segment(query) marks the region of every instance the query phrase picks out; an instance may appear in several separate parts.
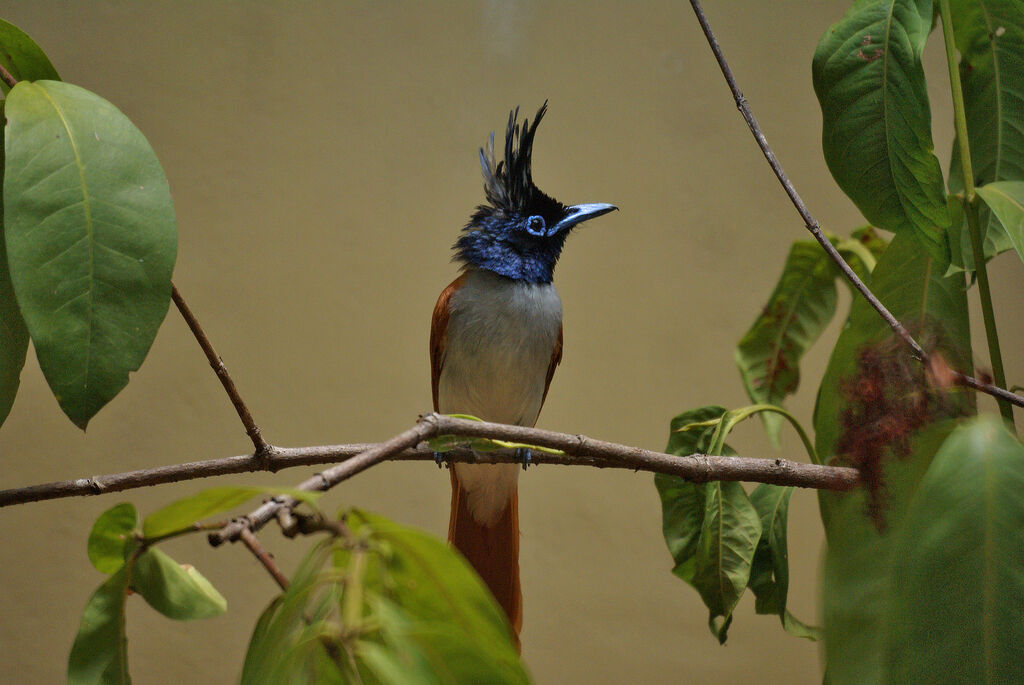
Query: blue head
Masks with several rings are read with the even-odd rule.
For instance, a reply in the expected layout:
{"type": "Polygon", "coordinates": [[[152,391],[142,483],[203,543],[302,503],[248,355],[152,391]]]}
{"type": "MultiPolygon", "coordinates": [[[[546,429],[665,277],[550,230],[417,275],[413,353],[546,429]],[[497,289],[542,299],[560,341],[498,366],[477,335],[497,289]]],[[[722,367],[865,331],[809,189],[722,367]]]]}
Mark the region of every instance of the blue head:
{"type": "Polygon", "coordinates": [[[551,283],[553,271],[570,231],[582,222],[617,209],[611,204],[587,204],[566,206],[539,190],[532,181],[531,166],[532,147],[536,130],[546,111],[546,102],[538,111],[532,124],[525,118],[520,126],[517,122],[518,108],[510,113],[506,135],[504,161],[496,162],[494,154],[494,136],[492,132],[487,148],[480,150],[480,159],[485,183],[484,188],[488,205],[479,205],[454,246],[455,258],[468,266],[488,270],[513,279],[536,283],[551,283]]]}

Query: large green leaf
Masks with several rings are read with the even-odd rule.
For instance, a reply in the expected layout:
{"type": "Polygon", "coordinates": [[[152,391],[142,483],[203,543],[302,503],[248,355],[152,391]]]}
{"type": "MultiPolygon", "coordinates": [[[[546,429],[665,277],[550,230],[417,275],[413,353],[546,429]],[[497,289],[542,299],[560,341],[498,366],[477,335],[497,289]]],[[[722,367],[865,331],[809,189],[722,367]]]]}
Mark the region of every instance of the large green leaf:
{"type": "MultiPolygon", "coordinates": [[[[850,318],[839,338],[820,388],[814,419],[818,455],[828,462],[841,444],[873,447],[871,479],[875,489],[870,499],[863,488],[847,493],[818,492],[827,541],[823,581],[825,652],[832,685],[881,683],[893,554],[893,532],[898,526],[907,500],[949,428],[943,417],[957,416],[970,409],[970,397],[955,389],[933,388],[927,382],[922,369],[868,303],[859,297],[852,305],[850,318]],[[879,361],[883,367],[903,368],[913,383],[907,388],[905,376],[871,373],[879,361]],[[864,421],[857,406],[874,402],[883,418],[864,421]],[[936,398],[923,413],[916,410],[915,392],[936,398]],[[901,459],[903,439],[910,441],[901,459]],[[884,520],[885,528],[880,532],[876,524],[884,520]],[[885,386],[879,394],[878,378],[885,386]],[[886,414],[895,422],[884,421],[886,414]]],[[[908,234],[897,235],[872,272],[870,286],[879,299],[932,350],[954,368],[966,371],[972,367],[963,273],[946,277],[948,264],[929,257],[908,234]]]]}
{"type": "Polygon", "coordinates": [[[9,94],[6,107],[6,168],[3,193],[6,243],[12,283],[44,374],[65,413],[81,428],[128,383],[128,373],[139,368],[168,309],[176,247],[176,227],[169,190],[162,169],[143,135],[109,102],[81,88],[56,81],[20,82],[9,94]]]}
{"type": "Polygon", "coordinates": [[[964,425],[951,434],[936,455],[906,513],[906,521],[894,544],[898,550],[893,569],[892,618],[888,640],[888,683],[1015,683],[1024,675],[1024,625],[1020,615],[1024,602],[1024,446],[991,414],[964,425]]]}
{"type": "MultiPolygon", "coordinates": [[[[796,391],[799,381],[799,364],[803,355],[819,337],[834,315],[837,297],[834,265],[819,244],[813,241],[798,241],[793,244],[778,282],[763,310],[736,347],[735,356],[748,396],[756,403],[781,405],[784,399],[796,391]]],[[[782,418],[777,414],[764,411],[761,415],[770,438],[777,445],[782,418]]]]}
{"type": "Polygon", "coordinates": [[[930,129],[930,111],[921,57],[932,19],[931,0],[857,0],[841,21],[831,27],[821,39],[813,59],[813,82],[823,113],[823,148],[827,164],[838,184],[872,224],[897,233],[913,233],[933,257],[948,258],[945,228],[949,224],[941,168],[934,155],[930,129]]]}
{"type": "Polygon", "coordinates": [[[88,556],[95,568],[103,573],[112,574],[122,567],[126,560],[125,552],[137,523],[137,511],[131,503],[125,502],[116,505],[102,513],[94,524],[89,537],[87,546],[88,556]]]}
{"type": "Polygon", "coordinates": [[[1002,227],[1020,257],[1024,261],[1024,181],[1005,181],[991,183],[977,188],[977,192],[1000,222],[1002,227]]]}
{"type": "Polygon", "coordinates": [[[180,564],[158,549],[150,548],[137,557],[132,568],[131,585],[152,607],[167,617],[178,620],[191,620],[221,615],[226,609],[226,599],[193,567],[180,564]]]}
{"type": "Polygon", "coordinates": [[[242,678],[242,684],[354,682],[377,683],[528,683],[528,678],[514,646],[509,626],[496,602],[463,558],[439,540],[359,510],[346,516],[353,538],[329,540],[315,547],[300,566],[287,591],[264,612],[251,639],[242,678]]]}
{"type": "MultiPolygon", "coordinates": [[[[60,80],[59,76],[48,58],[42,50],[29,36],[16,26],[0,19],[0,62],[17,81],[60,80]]],[[[8,84],[0,80],[0,88],[6,94],[11,89],[8,84]]]]}
{"type": "Polygon", "coordinates": [[[81,619],[80,626],[70,653],[68,664],[68,685],[130,685],[127,663],[127,641],[125,627],[124,605],[128,587],[127,579],[128,569],[122,567],[96,590],[88,602],[81,619]]]}
{"type": "MultiPolygon", "coordinates": [[[[29,335],[15,297],[9,274],[6,248],[0,234],[0,425],[4,422],[13,404],[20,382],[20,375],[26,359],[29,335]]],[[[4,157],[3,148],[0,146],[0,186],[2,181],[4,157]]],[[[3,219],[2,207],[0,207],[0,231],[2,231],[3,219]]],[[[3,117],[4,103],[0,101],[0,121],[3,117]]]]}
{"type": "MultiPolygon", "coordinates": [[[[960,70],[974,182],[977,186],[1004,180],[1024,181],[1024,4],[1017,0],[952,0],[951,7],[956,46],[961,55],[960,70]]],[[[1001,222],[982,207],[980,218],[985,256],[990,258],[1011,247],[1001,222]]],[[[949,182],[951,191],[960,192],[964,189],[959,142],[954,140],[949,182]]],[[[963,253],[963,265],[973,270],[973,257],[968,242],[964,242],[968,247],[963,253]]]]}

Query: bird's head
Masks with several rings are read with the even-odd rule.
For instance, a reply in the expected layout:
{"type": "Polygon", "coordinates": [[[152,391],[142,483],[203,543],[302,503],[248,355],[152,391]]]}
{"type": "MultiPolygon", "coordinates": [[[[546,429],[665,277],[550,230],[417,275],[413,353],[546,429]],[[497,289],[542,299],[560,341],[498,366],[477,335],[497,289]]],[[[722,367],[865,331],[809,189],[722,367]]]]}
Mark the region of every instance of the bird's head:
{"type": "Polygon", "coordinates": [[[518,108],[510,112],[505,140],[504,161],[495,161],[493,132],[486,148],[480,149],[480,159],[485,182],[484,189],[488,204],[479,205],[454,246],[455,258],[467,266],[488,270],[513,279],[536,283],[550,283],[565,240],[573,228],[585,221],[617,209],[611,204],[585,204],[566,206],[544,193],[533,183],[531,169],[532,146],[537,127],[546,112],[546,101],[538,111],[532,124],[526,119],[518,123],[518,108]]]}

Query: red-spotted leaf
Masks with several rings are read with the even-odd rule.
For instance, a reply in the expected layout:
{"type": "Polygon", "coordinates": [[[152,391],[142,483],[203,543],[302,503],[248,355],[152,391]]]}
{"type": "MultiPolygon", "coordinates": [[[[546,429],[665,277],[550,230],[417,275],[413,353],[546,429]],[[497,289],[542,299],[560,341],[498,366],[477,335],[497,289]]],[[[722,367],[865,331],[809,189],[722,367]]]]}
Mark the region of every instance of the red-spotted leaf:
{"type": "Polygon", "coordinates": [[[933,257],[949,259],[945,229],[949,223],[941,168],[933,152],[929,103],[921,56],[930,28],[933,7],[930,0],[857,0],[839,23],[829,28],[818,45],[813,61],[813,82],[823,113],[823,148],[827,164],[837,182],[872,224],[896,233],[912,233],[933,257]]]}
{"type": "MultiPolygon", "coordinates": [[[[837,297],[834,265],[818,243],[811,241],[800,241],[793,244],[780,277],[762,312],[738,344],[735,356],[747,394],[754,403],[781,405],[784,399],[796,391],[800,378],[799,364],[803,355],[819,337],[834,315],[837,297]]],[[[773,443],[778,444],[781,417],[773,413],[761,413],[766,429],[773,443]]]]}

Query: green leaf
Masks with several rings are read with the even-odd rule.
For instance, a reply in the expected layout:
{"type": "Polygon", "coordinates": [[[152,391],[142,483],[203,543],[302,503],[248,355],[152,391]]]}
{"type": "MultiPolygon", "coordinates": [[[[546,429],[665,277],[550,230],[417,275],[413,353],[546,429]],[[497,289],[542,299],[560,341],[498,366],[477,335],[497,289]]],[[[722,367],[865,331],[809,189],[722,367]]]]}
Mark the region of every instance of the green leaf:
{"type": "Polygon", "coordinates": [[[819,497],[826,522],[826,550],[822,578],[825,658],[833,685],[867,685],[884,682],[886,634],[894,617],[891,612],[894,562],[905,550],[897,541],[906,508],[932,458],[954,426],[953,422],[942,422],[920,431],[912,442],[910,454],[906,459],[887,459],[884,469],[886,496],[884,500],[885,529],[880,532],[868,512],[868,498],[862,489],[819,497]]]}
{"type": "Polygon", "coordinates": [[[933,257],[949,259],[945,228],[949,224],[942,173],[934,153],[930,130],[930,111],[921,56],[930,28],[932,9],[930,0],[857,0],[841,21],[824,33],[813,58],[813,83],[823,113],[823,148],[827,164],[838,184],[872,224],[897,233],[913,233],[933,257]]]}
{"type": "Polygon", "coordinates": [[[901,551],[895,558],[887,667],[888,683],[947,683],[957,682],[1016,683],[1024,671],[1024,624],[1019,617],[1024,598],[1024,447],[993,415],[983,416],[955,430],[940,448],[907,510],[905,523],[894,545],[901,551]]]}
{"type": "MultiPolygon", "coordinates": [[[[853,231],[848,239],[837,242],[835,247],[847,261],[860,278],[865,281],[869,278],[878,260],[887,247],[889,243],[879,235],[874,227],[867,225],[853,231]]],[[[836,272],[837,277],[849,287],[852,293],[856,292],[851,283],[843,276],[839,272],[837,267],[836,272]]]]}
{"type": "Polygon", "coordinates": [[[976,192],[985,202],[998,219],[1020,257],[1024,261],[1024,181],[1003,181],[988,184],[977,188],[976,192]]]}
{"type": "MultiPolygon", "coordinates": [[[[0,426],[5,421],[11,409],[20,384],[20,374],[25,363],[29,338],[28,332],[16,300],[10,278],[5,244],[0,234],[0,426]]],[[[4,158],[3,148],[0,146],[0,186],[2,181],[4,158]]],[[[3,120],[4,102],[0,102],[0,120],[3,120]]],[[[3,225],[3,212],[0,206],[0,232],[3,225]]],[[[4,24],[0,19],[0,34],[4,24]]],[[[3,44],[0,39],[0,52],[3,44]]]]}
{"type": "MultiPolygon", "coordinates": [[[[837,296],[833,263],[818,243],[813,241],[798,241],[793,244],[778,282],[763,310],[736,347],[735,356],[746,391],[752,402],[781,405],[784,399],[796,391],[799,381],[799,364],[803,355],[819,337],[834,315],[837,296]]],[[[767,433],[774,444],[778,447],[781,417],[773,413],[761,413],[767,433]]]]}
{"type": "Polygon", "coordinates": [[[155,609],[167,617],[178,620],[191,620],[216,616],[226,612],[226,599],[193,567],[179,564],[159,549],[150,548],[138,556],[132,569],[131,586],[155,609]]]}
{"type": "MultiPolygon", "coordinates": [[[[1024,5],[1018,0],[951,0],[951,10],[956,46],[961,55],[960,72],[975,186],[1006,180],[1024,181],[1024,5]]],[[[986,258],[990,258],[1012,247],[998,218],[983,207],[979,216],[986,258]]],[[[949,183],[951,191],[960,193],[964,189],[959,143],[954,141],[950,168],[949,183]]],[[[961,230],[965,247],[963,265],[973,271],[973,258],[966,230],[961,230]]]]}
{"type": "MultiPolygon", "coordinates": [[[[696,588],[709,610],[709,626],[721,643],[725,641],[733,610],[746,587],[754,554],[761,531],[759,518],[741,484],[733,482],[698,484],[688,482],[678,477],[659,474],[654,479],[662,502],[664,538],[675,563],[673,573],[696,588]]],[[[719,421],[730,414],[722,406],[706,406],[682,413],[672,420],[667,452],[681,456],[700,452],[734,454],[718,431],[719,421]]]]}
{"type": "MultiPolygon", "coordinates": [[[[24,32],[13,24],[0,19],[0,62],[17,81],[60,80],[59,75],[42,49],[24,32]]],[[[9,85],[0,79],[0,88],[6,95],[10,90],[9,85]]]]}
{"type": "Polygon", "coordinates": [[[242,677],[242,685],[315,682],[412,683],[524,683],[529,681],[512,641],[510,629],[498,605],[465,560],[439,540],[362,511],[352,511],[346,518],[352,537],[328,540],[314,547],[293,578],[288,590],[265,611],[251,640],[242,677]],[[358,678],[353,675],[353,660],[358,668],[358,678]]]}
{"type": "Polygon", "coordinates": [[[121,568],[96,590],[85,607],[77,634],[68,661],[68,685],[130,685],[127,663],[127,641],[125,629],[124,604],[128,588],[127,579],[128,568],[121,568]]]}
{"type": "MultiPolygon", "coordinates": [[[[662,505],[663,533],[669,551],[675,563],[672,573],[690,583],[693,578],[695,556],[704,518],[706,492],[704,484],[693,483],[676,476],[656,473],[654,480],[662,505]]],[[[679,456],[684,456],[707,451],[714,431],[714,426],[703,426],[695,430],[685,430],[689,426],[721,418],[727,412],[723,406],[707,406],[685,412],[675,417],[671,422],[669,441],[665,452],[679,456]]]]}
{"type": "Polygon", "coordinates": [[[716,482],[706,484],[704,520],[695,556],[692,584],[701,596],[710,613],[710,624],[720,643],[724,644],[734,608],[747,587],[754,555],[762,532],[760,519],[740,482],[716,482]],[[716,625],[714,619],[721,616],[724,622],[716,625]]]}
{"type": "MultiPolygon", "coordinates": [[[[440,541],[423,533],[356,509],[348,518],[354,525],[363,524],[363,529],[386,546],[380,594],[394,603],[417,625],[411,636],[420,646],[436,673],[450,672],[449,682],[477,682],[526,683],[528,678],[511,637],[512,633],[503,613],[480,579],[462,557],[440,541]]],[[[371,582],[367,589],[378,591],[371,582]]]]}
{"type": "MultiPolygon", "coordinates": [[[[909,454],[901,460],[891,453],[893,445],[885,442],[887,433],[873,422],[863,422],[854,409],[870,395],[871,379],[858,362],[875,348],[910,369],[920,369],[878,314],[860,297],[852,303],[850,319],[837,342],[820,387],[814,420],[817,452],[827,463],[836,453],[841,442],[868,435],[881,436],[876,461],[884,490],[874,502],[888,527],[881,533],[869,513],[869,499],[863,487],[847,493],[818,493],[827,542],[822,591],[826,660],[833,685],[883,683],[884,637],[890,618],[887,607],[894,550],[892,532],[899,526],[905,506],[930,459],[950,429],[943,416],[954,417],[972,409],[972,396],[956,389],[945,390],[946,409],[914,425],[898,423],[913,415],[894,399],[889,414],[898,420],[895,425],[908,432],[909,454]]],[[[972,363],[963,274],[945,277],[949,264],[929,257],[908,235],[897,235],[874,268],[869,285],[882,302],[929,348],[940,353],[951,367],[970,371],[972,363]]],[[[905,391],[934,391],[924,385],[905,391]]]]}
{"type": "Polygon", "coordinates": [[[125,502],[116,505],[102,513],[94,524],[89,537],[87,549],[89,558],[94,567],[102,573],[109,574],[116,572],[126,563],[125,549],[137,524],[137,511],[131,503],[125,502]]]}
{"type": "Polygon", "coordinates": [[[196,522],[220,512],[235,508],[259,495],[287,495],[312,505],[322,493],[283,488],[252,486],[209,488],[191,496],[178,500],[148,515],[143,523],[143,533],[146,538],[156,538],[188,528],[196,522]]]}
{"type": "Polygon", "coordinates": [[[6,107],[6,169],[3,194],[6,243],[11,280],[44,374],[64,412],[80,429],[127,384],[129,373],[139,368],[168,309],[176,247],[176,226],[170,194],[162,169],[143,135],[111,103],[77,86],[54,81],[22,82],[9,92],[6,107]]]}
{"type": "Polygon", "coordinates": [[[785,630],[796,636],[814,640],[818,639],[819,631],[797,620],[786,608],[788,593],[789,577],[787,531],[789,501],[794,488],[763,484],[756,487],[749,497],[761,520],[762,533],[753,561],[749,584],[756,597],[755,609],[758,614],[778,614],[785,630]]]}

